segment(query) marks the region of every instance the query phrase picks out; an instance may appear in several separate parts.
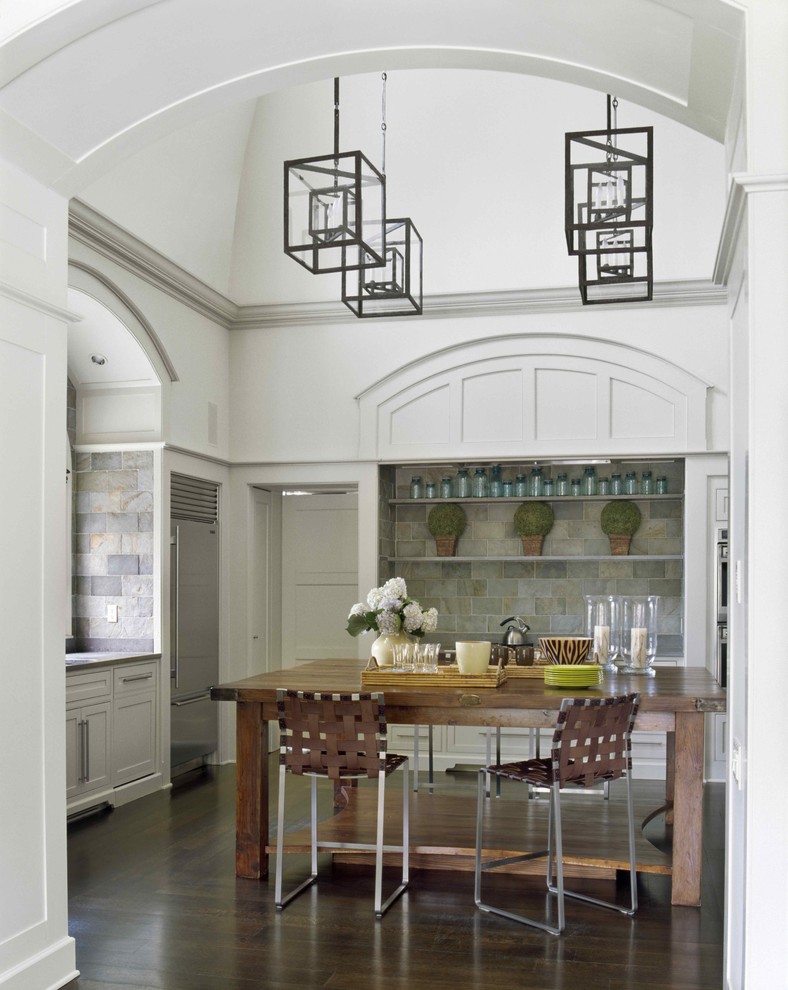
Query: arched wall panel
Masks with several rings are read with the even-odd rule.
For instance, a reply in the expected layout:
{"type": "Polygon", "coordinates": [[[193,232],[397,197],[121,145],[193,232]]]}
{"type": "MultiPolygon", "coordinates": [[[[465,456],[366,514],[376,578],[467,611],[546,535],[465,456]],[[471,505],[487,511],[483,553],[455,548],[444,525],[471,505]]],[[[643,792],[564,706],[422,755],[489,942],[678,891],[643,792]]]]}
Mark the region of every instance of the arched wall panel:
{"type": "Polygon", "coordinates": [[[429,356],[403,368],[357,397],[360,410],[360,457],[379,460],[460,459],[606,454],[614,455],[695,452],[707,450],[709,433],[707,393],[710,385],[663,359],[636,348],[587,338],[526,335],[460,345],[429,356]]]}

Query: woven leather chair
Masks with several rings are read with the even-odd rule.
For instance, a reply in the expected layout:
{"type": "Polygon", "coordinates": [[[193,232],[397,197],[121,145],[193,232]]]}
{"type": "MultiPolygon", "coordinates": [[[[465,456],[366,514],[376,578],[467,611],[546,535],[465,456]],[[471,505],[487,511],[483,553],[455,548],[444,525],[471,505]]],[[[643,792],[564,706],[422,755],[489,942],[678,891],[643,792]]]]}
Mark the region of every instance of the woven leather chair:
{"type": "Polygon", "coordinates": [[[631,733],[639,702],[638,693],[623,696],[602,698],[566,698],[562,701],[553,738],[550,757],[483,767],[479,772],[477,807],[474,898],[478,909],[559,935],[565,928],[564,897],[570,897],[633,916],[637,908],[637,886],[631,782],[631,733]],[[563,875],[563,843],[561,821],[561,789],[572,785],[587,787],[599,781],[611,781],[621,777],[626,779],[630,872],[630,906],[624,906],[566,890],[563,875]],[[496,807],[484,800],[485,786],[488,793],[490,776],[550,788],[550,807],[547,850],[482,863],[483,833],[483,809],[496,807]],[[483,902],[481,895],[481,873],[498,866],[547,856],[547,886],[550,893],[557,896],[557,925],[523,916],[483,902]],[[552,876],[555,859],[555,882],[552,876]]]}
{"type": "Polygon", "coordinates": [[[353,850],[376,850],[374,908],[378,919],[409,884],[409,816],[408,759],[404,756],[387,753],[387,729],[383,693],[340,694],[305,692],[280,689],[276,692],[280,734],[280,766],[276,849],[275,904],[280,911],[294,898],[317,880],[317,779],[323,778],[333,781],[351,780],[367,777],[377,780],[377,818],[376,843],[321,843],[321,848],[353,850]],[[282,896],[282,877],[286,780],[289,774],[311,777],[311,874],[286,896],[282,896]],[[399,767],[404,769],[402,819],[402,846],[384,846],[385,780],[399,767]],[[382,871],[384,850],[402,852],[402,879],[395,891],[382,902],[382,871]]]}

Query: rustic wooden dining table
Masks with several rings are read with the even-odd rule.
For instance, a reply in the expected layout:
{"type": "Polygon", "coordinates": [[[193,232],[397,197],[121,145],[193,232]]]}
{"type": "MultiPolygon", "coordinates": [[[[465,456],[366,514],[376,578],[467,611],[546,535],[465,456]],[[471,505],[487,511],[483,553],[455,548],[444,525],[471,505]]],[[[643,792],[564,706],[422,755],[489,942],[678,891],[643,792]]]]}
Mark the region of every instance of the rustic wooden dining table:
{"type": "MultiPolygon", "coordinates": [[[[607,674],[599,688],[585,689],[574,694],[620,694],[637,691],[642,695],[635,731],[666,733],[667,762],[664,810],[672,819],[671,903],[696,907],[700,902],[702,847],[702,811],[704,760],[704,714],[726,711],[726,692],[703,667],[658,667],[655,677],[607,674]]],[[[235,702],[237,711],[236,876],[248,878],[266,877],[268,869],[269,825],[269,766],[268,723],[277,719],[275,699],[277,687],[311,691],[355,692],[362,690],[361,674],[367,662],[357,659],[314,660],[297,666],[218,685],[211,690],[213,700],[235,702]]],[[[553,727],[561,700],[569,691],[547,686],[540,677],[512,677],[496,688],[425,686],[414,683],[384,687],[386,711],[389,724],[424,725],[456,725],[543,728],[553,727]]]]}

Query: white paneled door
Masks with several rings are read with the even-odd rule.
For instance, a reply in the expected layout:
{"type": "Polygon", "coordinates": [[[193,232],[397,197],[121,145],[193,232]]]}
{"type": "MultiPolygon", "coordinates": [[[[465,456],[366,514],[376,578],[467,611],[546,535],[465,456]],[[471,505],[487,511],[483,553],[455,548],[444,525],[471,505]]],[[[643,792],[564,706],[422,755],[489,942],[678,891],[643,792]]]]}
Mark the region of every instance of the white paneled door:
{"type": "Polygon", "coordinates": [[[358,597],[358,526],[357,493],[352,492],[345,494],[318,494],[283,496],[282,568],[282,612],[283,620],[282,667],[316,658],[356,656],[356,645],[346,631],[347,614],[358,597]]]}

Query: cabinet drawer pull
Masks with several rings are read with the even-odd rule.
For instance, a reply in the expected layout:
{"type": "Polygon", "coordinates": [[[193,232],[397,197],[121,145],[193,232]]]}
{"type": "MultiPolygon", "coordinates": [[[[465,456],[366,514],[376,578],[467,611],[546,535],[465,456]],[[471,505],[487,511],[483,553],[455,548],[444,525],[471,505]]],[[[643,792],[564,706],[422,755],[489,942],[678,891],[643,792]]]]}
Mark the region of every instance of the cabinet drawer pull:
{"type": "Polygon", "coordinates": [[[122,677],[121,679],[123,683],[134,681],[144,680],[152,678],[153,675],[151,671],[143,674],[131,675],[122,677]]]}
{"type": "Polygon", "coordinates": [[[79,782],[82,783],[89,781],[89,774],[88,733],[88,722],[83,719],[78,723],[80,740],[80,773],[79,782]]]}

